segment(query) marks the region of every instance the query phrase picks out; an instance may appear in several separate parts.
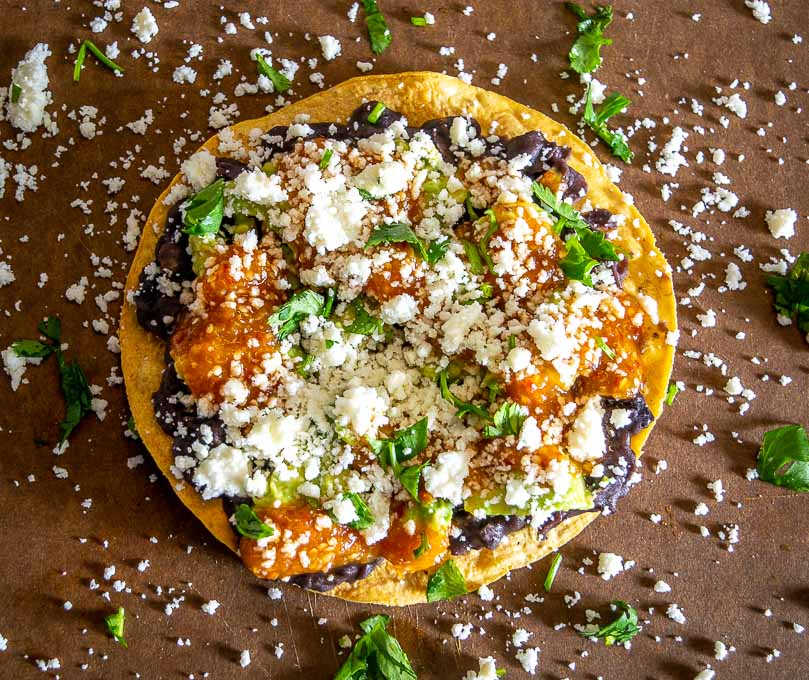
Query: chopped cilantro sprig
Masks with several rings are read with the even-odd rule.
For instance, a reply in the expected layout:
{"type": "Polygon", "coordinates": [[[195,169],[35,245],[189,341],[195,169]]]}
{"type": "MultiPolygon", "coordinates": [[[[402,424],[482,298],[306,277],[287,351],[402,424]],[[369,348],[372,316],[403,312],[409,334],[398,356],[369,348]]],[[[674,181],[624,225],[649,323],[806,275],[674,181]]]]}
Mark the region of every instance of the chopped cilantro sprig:
{"type": "Polygon", "coordinates": [[[394,243],[406,243],[410,245],[416,255],[431,265],[443,258],[449,248],[449,238],[441,238],[433,241],[426,247],[410,226],[401,222],[394,222],[376,227],[370,235],[365,245],[366,249],[375,246],[394,243]]]}
{"type": "Polygon", "coordinates": [[[78,364],[66,362],[61,349],[61,321],[56,317],[49,317],[38,324],[38,330],[47,338],[48,342],[30,339],[18,340],[11,344],[11,349],[18,357],[47,359],[52,353],[56,355],[60,378],[61,389],[66,403],[66,411],[64,419],[59,423],[60,434],[59,445],[63,445],[84,416],[91,410],[92,394],[85,373],[78,364]]]}
{"type": "Polygon", "coordinates": [[[319,316],[323,315],[326,307],[326,300],[322,294],[310,289],[304,289],[294,294],[287,302],[282,305],[269,317],[268,322],[275,330],[276,336],[280,342],[299,329],[300,323],[310,315],[319,316]]]}
{"type": "Polygon", "coordinates": [[[401,462],[410,460],[420,454],[427,447],[427,435],[428,419],[424,417],[413,425],[396,432],[389,438],[383,439],[369,439],[369,445],[382,465],[391,469],[402,485],[415,500],[419,501],[418,490],[421,473],[427,463],[408,466],[402,466],[401,462]]]}
{"type": "Polygon", "coordinates": [[[290,89],[291,84],[289,79],[281,72],[268,64],[263,55],[256,53],[257,69],[260,75],[266,76],[272,82],[275,92],[282,93],[290,89]]]}
{"type": "Polygon", "coordinates": [[[242,503],[238,507],[234,515],[236,529],[239,534],[249,539],[256,540],[269,537],[275,534],[275,530],[272,526],[265,523],[249,505],[242,503]]]}
{"type": "Polygon", "coordinates": [[[372,51],[378,55],[385,51],[391,43],[392,39],[392,34],[384,17],[379,8],[376,0],[361,0],[365,16],[365,20],[372,51]]]}
{"type": "Polygon", "coordinates": [[[356,642],[347,659],[334,676],[334,680],[359,680],[363,679],[390,680],[417,680],[417,676],[410,663],[406,654],[396,639],[386,629],[391,617],[383,615],[375,615],[361,622],[360,627],[364,633],[356,642]]]}
{"type": "Polygon", "coordinates": [[[450,599],[468,593],[467,585],[464,577],[454,560],[450,559],[442,564],[440,568],[428,578],[426,593],[426,598],[428,602],[432,602],[450,599]]]}
{"type": "Polygon", "coordinates": [[[635,156],[629,147],[626,137],[620,132],[608,129],[607,124],[608,120],[628,107],[630,103],[629,99],[618,93],[613,93],[608,96],[596,112],[592,102],[592,86],[588,84],[586,92],[585,108],[583,117],[584,121],[597,135],[603,141],[608,145],[613,155],[629,164],[635,156]]]}
{"type": "Polygon", "coordinates": [[[497,410],[493,416],[493,423],[485,425],[483,431],[483,437],[488,439],[512,435],[516,436],[519,435],[523,424],[527,417],[527,409],[523,406],[510,401],[505,401],[497,410]]]}
{"type": "Polygon", "coordinates": [[[604,640],[606,645],[610,646],[614,644],[622,644],[629,641],[637,635],[641,630],[638,624],[638,619],[636,610],[624,601],[616,600],[610,604],[614,609],[620,613],[616,619],[592,632],[580,631],[580,634],[586,637],[596,638],[604,640]]]}
{"type": "Polygon", "coordinates": [[[767,275],[766,282],[772,289],[774,293],[774,308],[778,315],[795,320],[798,327],[803,333],[809,334],[809,252],[801,252],[786,276],[776,275],[767,275]]]}
{"type": "Polygon", "coordinates": [[[600,48],[612,44],[612,40],[605,38],[603,33],[613,20],[613,8],[608,5],[597,5],[592,15],[588,15],[586,11],[578,4],[571,2],[566,2],[565,7],[579,18],[577,26],[577,37],[568,55],[571,68],[579,74],[589,73],[597,69],[602,63],[600,48]]]}
{"type": "Polygon", "coordinates": [[[619,261],[620,257],[615,247],[606,237],[603,232],[592,229],[577,210],[561,199],[549,188],[534,182],[532,188],[535,198],[541,207],[556,220],[553,227],[555,233],[560,234],[565,230],[573,232],[565,241],[567,253],[559,262],[560,267],[569,279],[579,281],[589,286],[594,286],[590,273],[595,266],[604,261],[619,261]]]}
{"type": "Polygon", "coordinates": [[[215,234],[219,231],[224,215],[224,179],[220,178],[204,188],[183,203],[183,233],[190,235],[199,236],[209,234],[215,234]]]}

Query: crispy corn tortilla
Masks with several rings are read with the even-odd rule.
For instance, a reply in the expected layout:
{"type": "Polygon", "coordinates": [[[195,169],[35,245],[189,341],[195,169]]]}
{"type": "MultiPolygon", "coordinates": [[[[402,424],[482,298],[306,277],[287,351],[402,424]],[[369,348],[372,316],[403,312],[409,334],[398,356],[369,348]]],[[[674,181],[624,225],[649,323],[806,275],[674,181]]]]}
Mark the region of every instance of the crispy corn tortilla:
{"type": "MultiPolygon", "coordinates": [[[[619,231],[618,243],[633,255],[623,289],[631,293],[640,292],[656,300],[661,327],[644,348],[641,359],[648,380],[642,392],[654,416],[660,415],[672,365],[674,348],[666,342],[666,331],[676,330],[676,309],[671,276],[646,222],[618,188],[608,180],[604,168],[588,145],[561,125],[542,114],[501,95],[466,84],[455,78],[430,72],[412,72],[394,75],[357,77],[260,119],[241,122],[230,127],[237,137],[245,140],[252,129],[265,131],[277,125],[289,125],[298,114],[309,113],[313,122],[344,121],[364,100],[377,99],[405,115],[413,126],[434,118],[466,114],[473,116],[485,131],[496,120],[498,134],[507,138],[538,129],[550,140],[571,148],[570,165],[587,179],[588,197],[593,205],[627,217],[619,231]]],[[[152,395],[158,388],[165,365],[165,343],[138,325],[134,303],[124,304],[119,335],[127,395],[140,437],[184,504],[199,518],[212,534],[232,550],[238,553],[238,536],[231,526],[221,500],[204,501],[189,483],[178,483],[170,471],[173,461],[171,438],[163,432],[153,414],[152,395]]],[[[600,514],[596,511],[569,518],[550,530],[541,541],[530,526],[511,535],[494,550],[482,549],[454,558],[472,591],[503,576],[508,572],[535,562],[572,539],[600,514]]],[[[398,606],[424,602],[428,571],[401,575],[385,561],[369,577],[354,583],[340,585],[327,594],[354,601],[398,606]]],[[[171,207],[163,202],[171,187],[183,179],[178,174],[159,198],[148,217],[127,281],[127,293],[136,291],[141,270],[153,260],[155,245],[171,207]]],[[[633,436],[632,448],[638,454],[652,427],[633,436]]],[[[202,146],[216,156],[219,138],[214,136],[202,146]]]]}

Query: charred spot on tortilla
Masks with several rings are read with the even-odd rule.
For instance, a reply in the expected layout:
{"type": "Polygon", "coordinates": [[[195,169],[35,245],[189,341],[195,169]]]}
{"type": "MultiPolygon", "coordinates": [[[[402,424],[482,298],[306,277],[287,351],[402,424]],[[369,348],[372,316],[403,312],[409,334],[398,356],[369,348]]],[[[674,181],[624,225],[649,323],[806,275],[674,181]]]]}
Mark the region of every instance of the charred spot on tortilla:
{"type": "Polygon", "coordinates": [[[235,548],[255,575],[350,599],[396,605],[425,600],[428,576],[453,558],[470,590],[544,556],[575,535],[600,512],[614,512],[619,498],[638,480],[636,459],[665,394],[677,334],[670,272],[645,221],[607,177],[591,150],[562,126],[517,103],[437,74],[417,73],[356,79],[260,120],[243,123],[221,133],[183,164],[183,171],[152,210],[127,286],[130,297],[122,318],[123,362],[128,394],[145,443],[183,500],[220,540],[235,548]],[[233,504],[247,504],[262,533],[238,536],[233,525],[233,504]]]}

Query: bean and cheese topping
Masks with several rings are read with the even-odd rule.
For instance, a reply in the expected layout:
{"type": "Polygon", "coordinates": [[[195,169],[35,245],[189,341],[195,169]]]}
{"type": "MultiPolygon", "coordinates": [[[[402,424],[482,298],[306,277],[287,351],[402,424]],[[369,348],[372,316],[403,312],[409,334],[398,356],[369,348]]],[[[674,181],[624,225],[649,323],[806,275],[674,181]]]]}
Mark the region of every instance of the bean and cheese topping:
{"type": "MultiPolygon", "coordinates": [[[[384,559],[404,571],[429,568],[447,558],[454,533],[453,514],[526,516],[537,528],[554,513],[592,509],[594,492],[614,477],[604,464],[610,432],[631,426],[632,414],[602,401],[636,399],[646,382],[640,357],[647,335],[659,331],[652,301],[621,289],[623,255],[612,244],[619,220],[603,215],[589,227],[585,210],[594,210],[583,191],[567,203],[570,172],[522,153],[509,158],[497,137],[483,137],[475,123],[462,116],[416,130],[396,114],[360,136],[344,135],[345,127],[314,125],[304,116],[280,131],[254,131],[243,147],[229,134],[221,142],[230,157],[250,161],[245,166],[201,150],[182,165],[187,186],[174,187],[172,200],[184,199],[178,213],[195,278],[188,285],[164,277],[161,285],[183,302],[181,312],[170,316],[170,359],[189,392],[176,397],[204,423],[189,434],[186,420],[175,430],[176,474],[190,480],[205,498],[251,499],[257,517],[273,530],[268,537],[242,539],[242,558],[259,577],[282,578],[384,559]]],[[[156,264],[145,276],[160,280],[156,264]]]]}

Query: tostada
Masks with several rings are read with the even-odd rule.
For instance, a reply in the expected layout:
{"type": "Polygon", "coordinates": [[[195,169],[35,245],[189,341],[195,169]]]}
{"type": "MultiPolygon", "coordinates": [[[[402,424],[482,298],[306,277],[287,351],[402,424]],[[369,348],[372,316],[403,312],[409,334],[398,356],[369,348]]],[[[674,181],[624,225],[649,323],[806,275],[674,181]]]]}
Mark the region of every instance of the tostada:
{"type": "Polygon", "coordinates": [[[661,407],[671,368],[677,324],[670,269],[631,199],[611,183],[592,150],[563,126],[521,104],[447,76],[418,72],[356,78],[264,117],[225,128],[189,158],[151,211],[128,278],[120,337],[127,392],[139,434],[185,505],[261,579],[281,580],[350,600],[402,605],[469,591],[541,558],[574,537],[601,512],[609,512],[637,479],[636,458],[661,407]]]}

